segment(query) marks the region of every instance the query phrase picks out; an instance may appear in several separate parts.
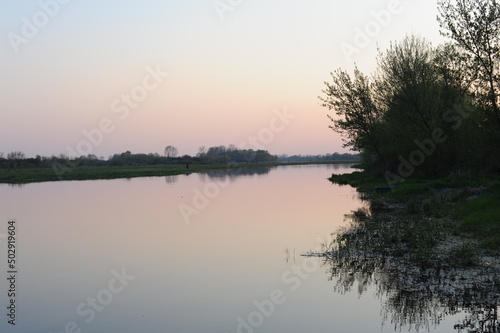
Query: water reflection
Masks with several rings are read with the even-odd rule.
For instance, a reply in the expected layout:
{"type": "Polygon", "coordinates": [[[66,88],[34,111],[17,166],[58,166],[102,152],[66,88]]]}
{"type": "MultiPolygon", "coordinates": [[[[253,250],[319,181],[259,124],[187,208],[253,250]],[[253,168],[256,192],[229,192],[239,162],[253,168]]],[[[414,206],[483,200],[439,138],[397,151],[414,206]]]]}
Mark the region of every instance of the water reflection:
{"type": "MultiPolygon", "coordinates": [[[[217,170],[210,170],[197,173],[201,182],[212,181],[227,182],[225,181],[233,182],[237,178],[248,176],[261,176],[269,174],[272,169],[279,168],[274,166],[254,166],[250,167],[236,167],[231,169],[217,170]]],[[[309,165],[301,165],[279,166],[282,169],[290,168],[297,169],[302,169],[307,168],[311,169],[324,168],[330,170],[334,170],[336,174],[345,172],[347,165],[345,164],[321,164],[319,165],[311,164],[309,165]]]]}
{"type": "Polygon", "coordinates": [[[176,175],[167,175],[166,177],[165,175],[165,180],[167,184],[173,184],[177,182],[179,177],[176,175]]]}
{"type": "Polygon", "coordinates": [[[27,184],[17,183],[8,183],[8,186],[12,188],[21,188],[25,186],[27,184]]]}
{"type": "Polygon", "coordinates": [[[365,226],[366,217],[377,212],[364,209],[345,216],[351,221],[353,227],[340,233],[333,247],[325,254],[324,264],[328,268],[329,280],[335,281],[335,291],[344,294],[355,291],[360,295],[374,288],[377,298],[383,300],[382,309],[383,324],[391,323],[398,332],[403,329],[428,330],[437,326],[448,316],[461,314],[463,319],[454,325],[454,329],[460,332],[481,332],[496,333],[500,332],[500,323],[498,317],[498,308],[500,304],[500,277],[494,267],[484,266],[473,268],[456,268],[444,265],[431,268],[419,267],[404,260],[387,254],[385,250],[375,248],[371,232],[365,226]]]}
{"type": "Polygon", "coordinates": [[[233,182],[237,178],[248,176],[260,176],[269,174],[272,167],[254,167],[250,168],[241,168],[222,170],[210,170],[198,173],[199,177],[202,182],[210,181],[216,181],[225,182],[229,179],[229,182],[233,182]]]}
{"type": "MultiPolygon", "coordinates": [[[[240,178],[229,186],[220,187],[220,194],[211,197],[207,206],[187,224],[179,208],[181,204],[194,206],[198,191],[204,191],[210,183],[202,183],[196,173],[169,178],[157,177],[87,181],[72,181],[33,183],[18,190],[0,185],[0,235],[6,233],[8,220],[14,218],[20,223],[21,255],[19,322],[16,329],[20,332],[61,332],[68,322],[76,322],[83,331],[99,333],[110,332],[238,332],[238,317],[246,318],[255,311],[254,301],[263,302],[275,288],[287,291],[292,284],[283,282],[283,274],[296,266],[301,267],[303,260],[298,254],[317,247],[319,239],[325,239],[332,231],[343,225],[342,214],[360,206],[353,188],[333,186],[325,179],[332,173],[325,165],[304,168],[287,167],[238,170],[240,178]],[[96,320],[88,324],[76,308],[89,297],[101,297],[111,277],[111,269],[122,270],[137,277],[121,294],[113,294],[113,300],[100,312],[96,312],[96,320]]],[[[338,299],[325,291],[330,285],[319,269],[306,280],[301,279],[301,287],[287,295],[288,300],[254,332],[329,332],[335,323],[336,331],[345,332],[352,324],[351,310],[359,306],[357,297],[338,299]]],[[[235,172],[212,172],[205,175],[208,181],[212,175],[232,178],[235,172]]],[[[371,332],[368,324],[359,322],[355,328],[356,332],[371,332]]],[[[9,331],[5,320],[0,320],[0,332],[9,331]]],[[[5,256],[0,262],[0,271],[7,272],[5,256]]],[[[6,290],[8,280],[0,283],[0,290],[6,290]]],[[[294,273],[288,277],[296,281],[298,275],[294,273]]],[[[344,166],[345,173],[354,171],[344,166]]],[[[0,303],[7,300],[2,293],[0,303]]],[[[379,309],[372,309],[377,317],[379,309]]]]}

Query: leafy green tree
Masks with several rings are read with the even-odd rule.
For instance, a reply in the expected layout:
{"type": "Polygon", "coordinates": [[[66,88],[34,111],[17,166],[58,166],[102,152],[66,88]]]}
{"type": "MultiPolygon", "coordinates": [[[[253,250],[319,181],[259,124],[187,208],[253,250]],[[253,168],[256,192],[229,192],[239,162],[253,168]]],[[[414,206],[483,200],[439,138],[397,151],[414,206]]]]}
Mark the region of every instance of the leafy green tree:
{"type": "Polygon", "coordinates": [[[444,145],[441,139],[447,140],[455,129],[447,123],[446,115],[449,110],[456,108],[462,104],[467,95],[467,85],[464,81],[463,73],[465,67],[462,59],[450,44],[435,48],[425,39],[415,36],[407,36],[402,41],[391,44],[387,51],[379,53],[378,68],[375,79],[377,105],[384,113],[380,138],[386,158],[389,162],[387,168],[394,169],[403,161],[400,156],[408,157],[417,149],[423,149],[427,155],[419,158],[418,164],[420,173],[427,176],[444,173],[450,164],[446,154],[450,145],[444,145]],[[427,148],[422,146],[422,142],[426,142],[427,148]]]}
{"type": "Polygon", "coordinates": [[[438,77],[434,62],[435,52],[430,43],[416,36],[408,36],[398,43],[393,43],[385,53],[379,52],[378,71],[376,79],[376,90],[377,100],[386,112],[392,112],[398,122],[411,124],[413,128],[430,134],[435,126],[436,115],[440,114],[439,91],[437,85],[438,77]]]}
{"type": "Polygon", "coordinates": [[[320,98],[322,105],[330,110],[334,110],[337,116],[336,118],[328,115],[333,124],[329,127],[339,133],[344,135],[344,147],[349,147],[353,150],[358,151],[367,151],[376,155],[380,162],[384,160],[377,137],[377,127],[382,115],[381,110],[377,107],[373,97],[373,84],[369,78],[355,68],[353,78],[347,72],[340,69],[331,73],[332,78],[332,82],[325,82],[326,88],[323,92],[326,96],[320,98]]]}
{"type": "Polygon", "coordinates": [[[325,98],[321,98],[324,106],[335,110],[337,118],[329,117],[334,124],[330,127],[345,136],[346,145],[361,152],[362,160],[365,165],[395,179],[400,180],[415,173],[424,176],[446,175],[451,172],[478,171],[486,169],[498,154],[491,142],[491,133],[481,116],[480,106],[473,103],[475,97],[467,53],[451,44],[434,47],[424,39],[416,36],[409,36],[398,42],[392,43],[386,51],[379,52],[377,72],[371,77],[367,77],[356,68],[353,77],[341,70],[332,73],[333,83],[326,83],[325,98]]]}

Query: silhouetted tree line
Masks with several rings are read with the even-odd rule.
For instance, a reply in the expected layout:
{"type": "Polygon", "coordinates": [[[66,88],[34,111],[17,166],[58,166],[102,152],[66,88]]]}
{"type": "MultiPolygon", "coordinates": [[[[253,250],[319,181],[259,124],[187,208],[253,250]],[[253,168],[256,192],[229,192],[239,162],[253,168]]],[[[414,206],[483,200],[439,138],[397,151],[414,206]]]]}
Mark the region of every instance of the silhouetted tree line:
{"type": "Polygon", "coordinates": [[[360,161],[360,154],[343,153],[342,154],[336,152],[332,154],[316,155],[279,155],[278,160],[280,162],[318,162],[341,161],[360,161]]]}
{"type": "Polygon", "coordinates": [[[271,154],[266,150],[240,149],[233,145],[225,146],[221,145],[208,148],[200,147],[199,152],[196,156],[202,163],[214,163],[218,164],[231,163],[253,163],[276,162],[279,158],[276,156],[271,154]]]}
{"type": "Polygon", "coordinates": [[[65,155],[46,157],[38,155],[34,158],[26,158],[24,153],[17,151],[9,153],[5,158],[0,152],[0,168],[5,169],[50,168],[57,164],[58,168],[67,167],[92,166],[134,166],[159,165],[214,164],[241,163],[253,163],[276,162],[279,158],[265,150],[241,149],[236,148],[233,144],[227,147],[223,146],[211,147],[207,149],[201,147],[199,153],[195,156],[183,155],[176,158],[177,148],[168,145],[164,156],[154,153],[139,153],[135,154],[128,151],[119,154],[115,154],[106,159],[91,155],[76,157],[69,157],[65,155]]]}
{"type": "Polygon", "coordinates": [[[109,162],[101,158],[101,159],[94,155],[90,155],[73,158],[69,158],[68,156],[64,155],[46,157],[38,155],[34,158],[27,158],[24,153],[17,151],[9,153],[5,158],[1,152],[0,155],[0,168],[5,169],[22,169],[45,168],[51,168],[56,163],[63,165],[67,165],[69,164],[83,166],[100,166],[109,164],[109,162]]]}
{"type": "Polygon", "coordinates": [[[356,68],[353,76],[341,69],[331,73],[333,82],[326,82],[322,105],[336,112],[336,117],[329,116],[332,123],[331,128],[344,136],[345,146],[360,152],[365,167],[382,173],[389,182],[396,183],[413,174],[427,177],[447,175],[453,173],[480,173],[500,170],[500,6],[496,1],[486,0],[469,1],[465,0],[439,1],[440,11],[439,22],[443,33],[454,42],[435,47],[423,38],[410,36],[399,42],[393,43],[385,52],[380,51],[377,60],[378,67],[373,75],[367,76],[356,68]]]}
{"type": "Polygon", "coordinates": [[[115,166],[130,166],[151,165],[174,164],[180,164],[181,157],[172,157],[162,156],[156,153],[150,153],[146,154],[142,153],[134,154],[129,151],[126,152],[112,155],[108,160],[110,165],[115,166]]]}

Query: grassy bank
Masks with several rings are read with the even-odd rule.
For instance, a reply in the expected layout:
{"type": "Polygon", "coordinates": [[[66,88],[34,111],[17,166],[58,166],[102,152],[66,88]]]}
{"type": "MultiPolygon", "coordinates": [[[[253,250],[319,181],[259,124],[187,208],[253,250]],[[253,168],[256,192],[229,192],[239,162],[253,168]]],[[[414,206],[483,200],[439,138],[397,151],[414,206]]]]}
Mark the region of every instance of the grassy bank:
{"type": "Polygon", "coordinates": [[[235,165],[227,164],[197,164],[189,165],[189,169],[184,165],[168,165],[146,166],[109,166],[81,167],[68,168],[57,171],[51,168],[27,169],[0,169],[0,183],[21,184],[25,183],[38,182],[68,180],[85,180],[108,179],[161,176],[188,174],[213,170],[233,170],[242,168],[259,167],[271,167],[283,165],[322,164],[343,164],[351,162],[336,161],[334,162],[298,163],[274,163],[240,164],[235,165]]]}
{"type": "Polygon", "coordinates": [[[496,327],[500,324],[497,314],[500,301],[500,176],[466,177],[449,177],[437,179],[409,179],[388,191],[385,181],[365,172],[356,172],[351,174],[335,175],[330,180],[340,184],[351,184],[361,191],[369,205],[346,216],[352,221],[350,227],[339,231],[331,242],[326,243],[322,253],[310,255],[321,255],[329,268],[338,290],[352,290],[357,282],[359,293],[365,291],[364,286],[374,283],[377,287],[377,295],[384,295],[384,314],[400,331],[403,326],[431,327],[440,323],[445,316],[463,312],[471,314],[453,327],[469,332],[490,331],[484,327],[496,327]]]}
{"type": "Polygon", "coordinates": [[[409,179],[387,192],[377,191],[377,187],[387,185],[384,180],[365,172],[355,172],[351,174],[333,175],[331,181],[340,184],[350,184],[362,192],[370,199],[372,212],[376,219],[388,219],[392,221],[390,229],[386,224],[383,230],[378,230],[381,234],[378,247],[394,248],[397,244],[401,245],[399,250],[410,251],[413,260],[426,265],[432,263],[436,255],[443,255],[444,243],[452,239],[456,244],[447,248],[446,256],[452,262],[467,265],[474,263],[480,250],[500,253],[500,176],[494,175],[479,177],[452,177],[433,179],[409,179]],[[462,241],[456,242],[459,237],[462,241]]]}

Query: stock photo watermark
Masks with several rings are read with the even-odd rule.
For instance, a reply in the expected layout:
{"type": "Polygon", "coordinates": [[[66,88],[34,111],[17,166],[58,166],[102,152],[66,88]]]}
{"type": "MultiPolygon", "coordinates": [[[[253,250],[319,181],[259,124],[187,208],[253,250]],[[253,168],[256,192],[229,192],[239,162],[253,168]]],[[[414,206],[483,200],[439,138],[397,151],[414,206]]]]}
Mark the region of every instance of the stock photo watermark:
{"type": "MultiPolygon", "coordinates": [[[[75,311],[78,316],[82,318],[83,322],[88,325],[92,323],[97,318],[97,313],[101,313],[105,308],[105,307],[110,305],[115,298],[115,296],[123,292],[125,289],[136,277],[126,273],[125,268],[122,268],[120,272],[114,269],[111,272],[113,277],[109,280],[105,288],[98,291],[94,297],[89,296],[85,300],[78,304],[75,311]]],[[[83,324],[76,321],[69,321],[64,326],[63,330],[57,332],[66,333],[79,333],[84,332],[82,328],[83,324]]]]}
{"type": "MultiPolygon", "coordinates": [[[[131,111],[137,109],[144,100],[148,97],[150,93],[158,88],[170,74],[161,70],[159,64],[154,67],[150,66],[146,66],[146,73],[143,77],[140,84],[135,85],[128,93],[123,93],[117,98],[110,103],[110,111],[118,116],[118,120],[122,121],[129,117],[131,111]]],[[[95,148],[101,145],[104,141],[105,136],[111,134],[116,128],[116,121],[109,117],[103,117],[95,128],[82,130],[83,139],[74,146],[67,145],[65,149],[69,155],[77,156],[86,156],[92,154],[95,148]]],[[[69,163],[73,165],[65,165],[55,162],[52,167],[59,179],[62,179],[62,175],[66,172],[70,171],[77,166],[76,163],[69,163]]]]}
{"type": "MultiPolygon", "coordinates": [[[[254,148],[260,150],[265,149],[266,145],[270,144],[274,139],[276,134],[285,130],[286,128],[296,116],[295,114],[289,113],[285,107],[283,110],[273,110],[274,115],[270,120],[267,127],[262,128],[256,135],[250,136],[238,145],[238,149],[252,149],[254,148]]],[[[192,216],[196,216],[200,214],[202,210],[206,209],[209,205],[211,200],[217,197],[220,193],[222,189],[226,188],[229,184],[229,180],[222,182],[217,182],[217,181],[206,183],[202,189],[197,188],[193,189],[193,197],[190,205],[182,202],[178,207],[185,223],[190,225],[192,216]]]]}
{"type": "Polygon", "coordinates": [[[243,0],[215,0],[212,4],[214,9],[219,17],[220,21],[224,21],[226,13],[232,12],[243,3],[243,0]]]}
{"type": "Polygon", "coordinates": [[[354,36],[351,42],[344,42],[340,44],[340,48],[344,56],[347,60],[352,61],[352,57],[359,54],[372,43],[374,39],[382,33],[392,22],[394,17],[402,12],[404,8],[401,0],[392,0],[387,3],[386,8],[376,11],[370,12],[371,20],[367,22],[361,27],[359,26],[354,29],[354,36]]]}
{"type": "Polygon", "coordinates": [[[37,11],[30,17],[25,16],[21,18],[21,25],[19,33],[13,32],[8,32],[7,37],[12,47],[13,50],[17,55],[20,51],[20,46],[28,44],[32,40],[39,34],[41,30],[47,26],[51,20],[55,18],[60,13],[61,7],[71,2],[72,0],[43,0],[38,2],[39,11],[37,11]]]}
{"type": "MultiPolygon", "coordinates": [[[[306,280],[321,267],[319,257],[314,255],[303,255],[307,257],[299,265],[295,264],[284,272],[281,276],[282,287],[274,289],[269,293],[269,297],[259,301],[255,299],[252,303],[254,309],[245,315],[239,316],[236,319],[237,324],[236,329],[236,333],[252,333],[264,324],[266,320],[272,316],[278,309],[278,307],[284,305],[288,299],[287,295],[297,291],[306,280]]],[[[318,237],[318,246],[313,253],[320,253],[323,249],[322,244],[328,244],[323,240],[318,237]]]]}
{"type": "Polygon", "coordinates": [[[18,253],[18,246],[17,242],[18,238],[17,231],[17,223],[14,219],[7,222],[7,233],[4,238],[7,240],[7,272],[6,270],[8,284],[7,293],[8,301],[7,312],[8,324],[15,326],[17,318],[17,298],[18,290],[17,286],[18,276],[18,261],[17,257],[18,253]]]}
{"type": "MultiPolygon", "coordinates": [[[[406,158],[400,154],[398,157],[399,163],[396,174],[386,170],[384,177],[389,185],[394,185],[403,182],[415,172],[417,168],[423,164],[428,157],[435,153],[437,146],[447,141],[449,137],[442,128],[437,127],[433,129],[431,137],[423,140],[414,139],[414,142],[417,148],[410,153],[406,158]]],[[[455,108],[445,112],[442,117],[445,123],[450,124],[452,130],[457,130],[462,126],[463,120],[469,118],[471,111],[461,107],[455,108]]]]}

